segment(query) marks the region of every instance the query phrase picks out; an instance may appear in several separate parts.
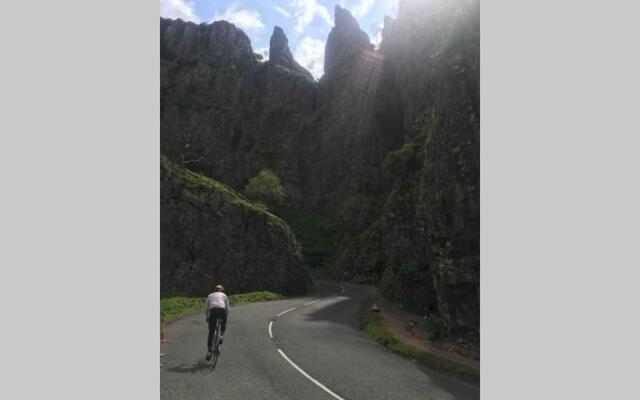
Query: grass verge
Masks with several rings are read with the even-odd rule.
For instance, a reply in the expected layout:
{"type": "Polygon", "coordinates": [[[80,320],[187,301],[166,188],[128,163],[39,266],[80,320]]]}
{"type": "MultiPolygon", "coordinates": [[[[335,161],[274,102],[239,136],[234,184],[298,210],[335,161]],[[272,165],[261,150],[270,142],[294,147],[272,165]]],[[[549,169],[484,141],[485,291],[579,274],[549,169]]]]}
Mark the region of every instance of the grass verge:
{"type": "MultiPolygon", "coordinates": [[[[184,316],[198,312],[204,312],[204,298],[192,297],[171,297],[161,299],[160,304],[161,317],[167,323],[184,316]]],[[[276,293],[265,291],[259,291],[250,293],[231,295],[229,297],[229,301],[231,305],[235,305],[258,302],[283,299],[285,297],[276,293]]]]}
{"type": "Polygon", "coordinates": [[[364,328],[365,332],[380,344],[401,355],[408,358],[417,360],[427,366],[437,370],[457,377],[465,381],[478,384],[480,380],[480,372],[474,369],[434,355],[403,343],[394,338],[384,325],[383,319],[380,315],[369,312],[364,315],[364,328]]]}

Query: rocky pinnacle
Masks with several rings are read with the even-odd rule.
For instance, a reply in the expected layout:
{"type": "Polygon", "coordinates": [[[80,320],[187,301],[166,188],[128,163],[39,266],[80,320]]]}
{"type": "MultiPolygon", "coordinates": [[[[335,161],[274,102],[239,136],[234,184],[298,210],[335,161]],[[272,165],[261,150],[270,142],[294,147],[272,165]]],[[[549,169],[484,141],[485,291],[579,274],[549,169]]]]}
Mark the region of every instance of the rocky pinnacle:
{"type": "Polygon", "coordinates": [[[333,67],[357,58],[363,49],[373,50],[374,46],[370,42],[368,35],[360,28],[356,20],[348,10],[336,5],[334,10],[335,24],[328,37],[325,49],[325,61],[324,70],[327,74],[333,67]]]}
{"type": "Polygon", "coordinates": [[[288,40],[284,32],[281,27],[275,25],[270,41],[269,62],[273,64],[282,66],[293,71],[308,77],[309,79],[313,79],[310,73],[294,60],[288,45],[288,40]]]}

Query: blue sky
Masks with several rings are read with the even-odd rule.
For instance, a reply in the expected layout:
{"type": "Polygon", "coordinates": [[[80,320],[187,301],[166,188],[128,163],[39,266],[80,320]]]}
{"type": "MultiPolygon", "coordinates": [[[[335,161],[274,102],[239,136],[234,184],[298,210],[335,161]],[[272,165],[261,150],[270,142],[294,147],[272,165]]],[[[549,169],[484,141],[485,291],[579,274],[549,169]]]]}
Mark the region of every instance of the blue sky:
{"type": "Polygon", "coordinates": [[[337,3],[350,11],[358,21],[360,26],[369,36],[372,42],[377,45],[380,39],[380,31],[385,15],[396,17],[398,0],[274,0],[270,1],[260,0],[160,0],[160,15],[169,18],[178,18],[199,23],[208,23],[221,19],[227,20],[239,27],[250,37],[254,51],[267,56],[270,36],[275,25],[282,26],[289,40],[289,45],[296,60],[304,66],[318,79],[323,73],[324,48],[327,36],[333,25],[333,15],[334,7],[337,3]]]}

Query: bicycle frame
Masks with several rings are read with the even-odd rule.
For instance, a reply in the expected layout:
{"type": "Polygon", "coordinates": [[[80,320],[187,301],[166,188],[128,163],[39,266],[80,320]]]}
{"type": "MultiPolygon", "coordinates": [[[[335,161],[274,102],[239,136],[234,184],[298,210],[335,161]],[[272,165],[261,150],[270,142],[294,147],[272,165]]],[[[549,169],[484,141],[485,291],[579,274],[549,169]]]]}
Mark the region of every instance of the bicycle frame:
{"type": "Polygon", "coordinates": [[[216,324],[214,336],[214,345],[212,350],[211,360],[209,361],[209,365],[212,370],[215,368],[220,352],[219,342],[221,331],[221,325],[222,321],[220,319],[216,319],[216,324]]]}

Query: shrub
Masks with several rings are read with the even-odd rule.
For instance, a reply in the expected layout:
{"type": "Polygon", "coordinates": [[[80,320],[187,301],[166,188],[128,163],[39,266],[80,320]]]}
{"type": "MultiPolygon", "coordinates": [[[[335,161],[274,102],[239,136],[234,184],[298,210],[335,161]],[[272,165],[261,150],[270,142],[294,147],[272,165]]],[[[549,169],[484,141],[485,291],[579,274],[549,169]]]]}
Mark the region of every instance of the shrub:
{"type": "Polygon", "coordinates": [[[390,299],[392,298],[393,290],[392,285],[389,279],[385,275],[379,282],[379,288],[380,290],[382,295],[386,298],[390,299]]]}
{"type": "Polygon", "coordinates": [[[412,283],[421,283],[425,281],[426,275],[427,264],[423,258],[418,258],[402,265],[399,269],[399,274],[402,279],[407,282],[412,283]]]}
{"type": "Polygon", "coordinates": [[[382,317],[378,314],[368,313],[364,316],[363,327],[364,331],[378,343],[401,355],[410,359],[416,360],[423,364],[441,371],[458,377],[466,381],[475,383],[479,382],[480,378],[479,371],[469,367],[424,351],[399,341],[390,333],[384,324],[382,317]]]}
{"type": "Polygon", "coordinates": [[[389,152],[385,158],[383,165],[384,170],[393,175],[401,175],[407,168],[412,166],[412,162],[415,158],[416,145],[413,141],[405,144],[399,149],[389,152]]]}
{"type": "Polygon", "coordinates": [[[256,176],[250,179],[244,190],[246,196],[254,201],[265,202],[271,202],[280,203],[284,200],[286,193],[278,177],[271,170],[264,169],[256,176]]]}
{"type": "Polygon", "coordinates": [[[428,332],[432,333],[438,336],[443,335],[446,331],[446,327],[444,323],[433,315],[430,315],[426,320],[424,325],[424,329],[428,332]]]}
{"type": "Polygon", "coordinates": [[[337,216],[333,211],[305,209],[297,209],[278,204],[268,203],[269,209],[276,215],[284,220],[291,228],[302,247],[303,254],[306,264],[312,268],[318,268],[323,267],[336,250],[336,233],[337,229],[336,222],[337,216]]]}

